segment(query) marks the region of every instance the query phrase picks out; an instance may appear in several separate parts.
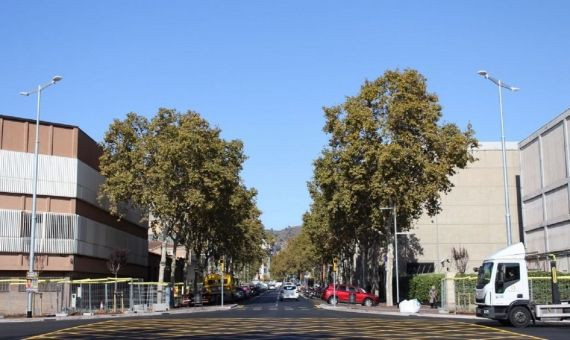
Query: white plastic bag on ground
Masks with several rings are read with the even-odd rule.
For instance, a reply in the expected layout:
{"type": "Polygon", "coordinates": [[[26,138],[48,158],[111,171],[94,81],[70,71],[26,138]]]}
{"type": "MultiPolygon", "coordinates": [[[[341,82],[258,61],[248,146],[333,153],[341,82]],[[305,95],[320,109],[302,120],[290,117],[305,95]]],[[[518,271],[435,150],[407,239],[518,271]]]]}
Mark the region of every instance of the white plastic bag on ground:
{"type": "Polygon", "coordinates": [[[417,299],[412,299],[414,300],[404,300],[399,303],[399,305],[400,313],[418,313],[420,309],[421,305],[417,299]]]}

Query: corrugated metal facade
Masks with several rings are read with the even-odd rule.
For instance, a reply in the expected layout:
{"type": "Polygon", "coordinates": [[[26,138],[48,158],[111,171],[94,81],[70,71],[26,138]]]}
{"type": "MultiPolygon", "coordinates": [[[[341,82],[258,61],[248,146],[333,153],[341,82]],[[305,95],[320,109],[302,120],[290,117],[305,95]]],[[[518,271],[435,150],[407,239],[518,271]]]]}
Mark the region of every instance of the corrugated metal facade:
{"type": "MultiPolygon", "coordinates": [[[[75,158],[43,155],[38,155],[38,195],[77,198],[96,206],[102,208],[97,199],[97,191],[104,180],[103,176],[94,169],[75,158]]],[[[33,154],[29,153],[4,150],[0,150],[0,192],[32,195],[33,189],[33,154]]],[[[130,209],[125,219],[136,224],[140,224],[141,216],[137,211],[130,209]]]]}
{"type": "MultiPolygon", "coordinates": [[[[45,213],[38,213],[35,252],[43,254],[71,254],[89,256],[107,260],[114,249],[128,249],[128,258],[129,262],[145,266],[147,265],[148,248],[147,241],[124,232],[89,219],[75,214],[45,213]]],[[[29,252],[31,220],[31,213],[22,211],[0,209],[0,252],[13,253],[25,253],[29,252]]]]}
{"type": "MultiPolygon", "coordinates": [[[[131,276],[142,277],[147,276],[148,254],[147,225],[141,222],[140,214],[133,210],[120,220],[111,216],[105,206],[100,204],[97,199],[98,191],[105,178],[97,171],[98,159],[102,151],[96,142],[82,132],[78,127],[41,121],[39,129],[39,144],[37,190],[37,208],[35,252],[46,256],[43,271],[51,271],[73,276],[108,275],[105,263],[115,249],[125,249],[128,253],[128,264],[125,269],[131,276]]],[[[31,219],[34,166],[34,145],[35,121],[23,118],[0,115],[0,261],[3,265],[0,269],[0,275],[20,275],[15,273],[27,270],[26,257],[30,249],[31,219]]]]}
{"type": "Polygon", "coordinates": [[[519,144],[521,151],[521,162],[523,221],[527,251],[536,252],[538,256],[548,253],[556,253],[560,256],[559,263],[559,269],[570,271],[570,198],[569,192],[570,176],[569,139],[570,109],[566,111],[539,129],[519,144]]]}

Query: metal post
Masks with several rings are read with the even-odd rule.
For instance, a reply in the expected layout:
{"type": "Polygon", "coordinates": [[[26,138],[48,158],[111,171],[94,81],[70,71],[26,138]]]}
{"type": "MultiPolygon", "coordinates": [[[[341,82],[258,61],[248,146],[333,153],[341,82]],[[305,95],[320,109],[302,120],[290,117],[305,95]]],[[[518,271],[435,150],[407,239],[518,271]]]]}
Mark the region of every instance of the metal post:
{"type": "Polygon", "coordinates": [[[509,247],[512,243],[512,238],[511,221],[509,201],[508,183],[507,166],[507,162],[506,147],[504,129],[503,111],[502,96],[502,84],[501,80],[498,80],[500,115],[501,136],[502,148],[502,158],[503,168],[504,188],[505,210],[505,216],[507,232],[507,244],[509,247]]]}
{"type": "Polygon", "coordinates": [[[107,310],[108,302],[108,285],[106,282],[104,285],[104,295],[105,305],[104,309],[106,313],[107,310]]]}
{"type": "MultiPolygon", "coordinates": [[[[36,213],[37,187],[38,165],[39,128],[40,107],[41,99],[41,85],[38,85],[37,92],[36,124],[35,135],[34,157],[33,168],[33,176],[32,219],[30,235],[29,264],[29,277],[35,277],[34,266],[35,239],[36,221],[36,213]]],[[[33,291],[28,291],[27,312],[27,318],[32,318],[33,291]]]]}
{"type": "Polygon", "coordinates": [[[221,271],[221,307],[223,307],[224,303],[224,271],[222,266],[221,271]]]}
{"type": "Polygon", "coordinates": [[[91,289],[92,285],[93,284],[89,283],[89,312],[92,313],[92,291],[91,289]]]}
{"type": "Polygon", "coordinates": [[[504,188],[505,210],[505,217],[507,236],[507,245],[511,246],[512,242],[512,232],[510,211],[509,196],[508,185],[507,162],[506,147],[504,129],[503,109],[502,98],[502,89],[503,87],[510,90],[514,92],[519,90],[519,88],[509,85],[505,83],[500,80],[490,76],[487,71],[481,70],[477,72],[481,76],[489,80],[498,86],[499,94],[500,123],[501,131],[502,157],[503,168],[504,188]]]}
{"type": "Polygon", "coordinates": [[[337,296],[336,295],[336,271],[333,271],[333,298],[334,303],[333,306],[336,307],[338,300],[337,296]]]}
{"type": "Polygon", "coordinates": [[[129,309],[132,311],[134,311],[133,296],[133,279],[131,278],[129,286],[129,309]]]}
{"type": "Polygon", "coordinates": [[[396,295],[397,293],[396,300],[398,305],[399,303],[399,298],[400,300],[399,291],[399,279],[398,258],[398,253],[397,232],[397,223],[396,212],[396,208],[395,205],[392,209],[393,213],[394,226],[394,230],[395,248],[394,246],[395,251],[394,255],[395,259],[395,264],[396,286],[396,295]]]}

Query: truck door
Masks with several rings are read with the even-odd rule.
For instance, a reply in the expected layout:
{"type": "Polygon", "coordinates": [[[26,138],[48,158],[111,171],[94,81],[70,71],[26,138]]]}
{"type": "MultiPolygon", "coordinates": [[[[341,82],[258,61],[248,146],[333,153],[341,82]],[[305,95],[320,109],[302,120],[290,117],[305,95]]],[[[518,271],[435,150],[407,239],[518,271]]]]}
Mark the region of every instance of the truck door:
{"type": "Polygon", "coordinates": [[[494,288],[494,296],[493,305],[505,306],[516,300],[523,299],[525,294],[523,293],[525,288],[524,286],[529,284],[521,281],[521,269],[519,263],[505,263],[507,262],[497,264],[497,271],[495,277],[494,288]]]}

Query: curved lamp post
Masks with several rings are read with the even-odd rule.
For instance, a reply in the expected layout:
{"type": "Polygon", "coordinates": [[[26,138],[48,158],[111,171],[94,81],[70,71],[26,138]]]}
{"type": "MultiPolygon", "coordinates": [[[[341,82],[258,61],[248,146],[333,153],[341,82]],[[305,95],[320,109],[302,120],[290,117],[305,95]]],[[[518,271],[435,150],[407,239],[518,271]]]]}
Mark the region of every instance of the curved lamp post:
{"type": "Polygon", "coordinates": [[[497,86],[499,91],[499,101],[500,121],[501,133],[502,155],[504,186],[505,208],[505,218],[507,237],[507,244],[509,247],[512,243],[512,233],[510,209],[508,186],[507,163],[505,139],[504,128],[503,113],[502,92],[502,88],[505,88],[513,92],[518,91],[519,88],[509,85],[489,75],[487,71],[482,70],[477,72],[479,75],[489,80],[497,86]]]}
{"type": "MultiPolygon", "coordinates": [[[[33,186],[32,209],[32,221],[30,235],[29,260],[29,269],[27,277],[28,280],[37,280],[36,274],[34,271],[34,261],[35,239],[36,224],[37,194],[38,161],[39,131],[40,104],[41,102],[41,91],[63,79],[61,76],[54,76],[51,81],[42,85],[38,85],[36,89],[28,92],[20,92],[20,95],[27,96],[37,93],[36,127],[35,132],[34,162],[33,165],[33,186]]],[[[28,288],[27,315],[28,319],[32,317],[32,311],[33,291],[28,288]]]]}

